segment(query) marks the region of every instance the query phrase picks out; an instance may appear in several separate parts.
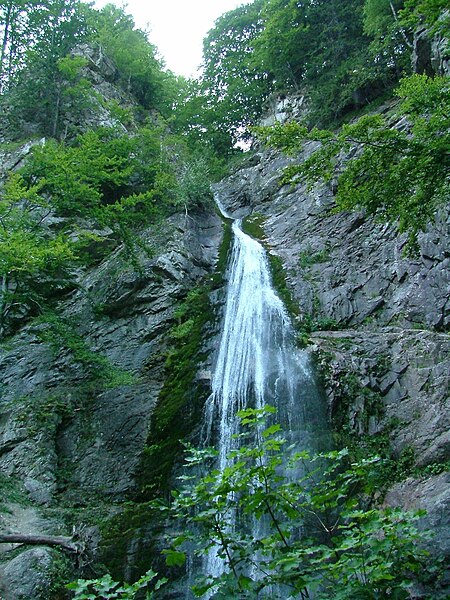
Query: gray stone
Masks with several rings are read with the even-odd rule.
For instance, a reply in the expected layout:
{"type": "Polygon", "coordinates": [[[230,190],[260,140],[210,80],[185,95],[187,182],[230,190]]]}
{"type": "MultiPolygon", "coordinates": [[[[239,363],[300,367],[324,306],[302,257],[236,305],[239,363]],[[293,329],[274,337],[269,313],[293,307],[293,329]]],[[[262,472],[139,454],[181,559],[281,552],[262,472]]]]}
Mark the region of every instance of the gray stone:
{"type": "MultiPolygon", "coordinates": [[[[264,216],[265,241],[270,251],[281,258],[285,268],[287,284],[300,310],[299,323],[305,315],[332,322],[342,330],[330,332],[320,331],[312,334],[313,350],[322,373],[331,415],[339,415],[355,435],[372,436],[382,432],[388,435],[395,455],[413,448],[418,469],[440,464],[449,460],[450,405],[450,340],[447,332],[450,320],[449,205],[442,207],[426,230],[419,235],[419,254],[411,258],[404,256],[406,236],[397,234],[394,226],[379,223],[362,213],[331,213],[334,206],[333,188],[318,184],[309,189],[302,185],[274,189],[273,185],[287,163],[307,158],[314,146],[309,146],[296,160],[279,157],[273,152],[261,152],[257,166],[249,166],[218,184],[216,190],[227,211],[232,215],[258,213],[264,216]],[[271,189],[271,196],[267,200],[265,189],[271,189]],[[342,406],[347,406],[346,413],[342,415],[342,406]]],[[[430,477],[424,470],[424,481],[409,484],[410,488],[398,487],[399,495],[413,493],[415,484],[419,490],[433,489],[430,477]]],[[[450,555],[447,521],[439,530],[439,542],[442,553],[450,555]]],[[[440,511],[439,499],[427,499],[429,512],[440,511]]],[[[407,124],[395,123],[397,129],[407,124]]]]}
{"type": "Polygon", "coordinates": [[[2,600],[34,600],[40,598],[49,598],[49,589],[51,582],[49,575],[49,571],[52,561],[52,552],[45,548],[41,547],[37,547],[23,552],[4,565],[0,565],[0,591],[2,600]]]}
{"type": "Polygon", "coordinates": [[[414,479],[410,478],[393,486],[385,498],[386,504],[390,506],[399,506],[407,510],[415,510],[422,509],[427,512],[421,522],[421,527],[432,531],[432,537],[428,544],[430,549],[438,550],[441,554],[447,554],[450,546],[450,473],[444,473],[425,479],[414,479]]]}
{"type": "Polygon", "coordinates": [[[40,481],[30,477],[24,479],[24,486],[31,498],[36,504],[41,505],[47,505],[51,503],[52,499],[52,495],[51,491],[47,485],[40,481]]]}

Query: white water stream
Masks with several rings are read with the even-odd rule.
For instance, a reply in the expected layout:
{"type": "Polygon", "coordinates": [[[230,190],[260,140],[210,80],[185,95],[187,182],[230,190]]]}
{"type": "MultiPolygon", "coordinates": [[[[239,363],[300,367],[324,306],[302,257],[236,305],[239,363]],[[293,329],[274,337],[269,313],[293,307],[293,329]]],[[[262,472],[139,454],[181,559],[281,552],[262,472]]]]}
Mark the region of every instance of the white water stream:
{"type": "MultiPolygon", "coordinates": [[[[263,246],[243,232],[240,221],[235,221],[232,226],[234,234],[232,251],[227,272],[227,290],[220,343],[212,379],[212,392],[206,403],[204,421],[204,444],[215,445],[219,454],[217,467],[222,470],[227,464],[227,456],[238,442],[235,437],[239,430],[239,420],[235,413],[246,408],[260,408],[268,404],[276,407],[275,421],[281,424],[286,436],[306,449],[314,447],[310,424],[315,421],[314,410],[319,402],[311,371],[308,354],[295,346],[293,329],[285,307],[272,287],[268,259],[263,246]],[[306,421],[305,411],[312,412],[306,421]]],[[[226,566],[213,547],[204,561],[203,574],[217,577],[224,572],[226,566]]],[[[234,529],[235,515],[230,515],[229,528],[234,529]]],[[[259,535],[256,528],[253,535],[259,535]]]]}

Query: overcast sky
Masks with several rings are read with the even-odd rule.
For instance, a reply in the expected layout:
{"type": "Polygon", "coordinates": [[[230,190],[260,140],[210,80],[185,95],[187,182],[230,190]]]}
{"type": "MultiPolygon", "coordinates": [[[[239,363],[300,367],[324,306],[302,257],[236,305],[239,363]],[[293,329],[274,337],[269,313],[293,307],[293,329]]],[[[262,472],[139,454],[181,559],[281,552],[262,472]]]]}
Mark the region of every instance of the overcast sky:
{"type": "MultiPolygon", "coordinates": [[[[201,61],[202,53],[202,41],[207,32],[213,27],[215,19],[225,12],[243,4],[247,4],[251,0],[129,0],[125,2],[119,0],[111,2],[119,6],[125,6],[126,12],[133,16],[137,27],[144,29],[150,29],[150,41],[156,45],[168,68],[177,74],[188,77],[194,76],[201,61]]],[[[109,0],[97,0],[95,7],[100,8],[107,4],[109,0]]]]}

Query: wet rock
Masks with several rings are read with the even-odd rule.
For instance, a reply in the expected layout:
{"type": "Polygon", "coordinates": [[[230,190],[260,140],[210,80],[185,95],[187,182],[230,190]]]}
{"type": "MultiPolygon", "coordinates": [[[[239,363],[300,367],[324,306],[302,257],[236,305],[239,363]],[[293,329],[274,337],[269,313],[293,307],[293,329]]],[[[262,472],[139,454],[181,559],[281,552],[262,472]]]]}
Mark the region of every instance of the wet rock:
{"type": "MultiPolygon", "coordinates": [[[[294,160],[277,156],[272,152],[262,154],[257,166],[250,166],[216,186],[222,202],[230,214],[261,214],[266,243],[271,251],[282,259],[288,286],[300,310],[299,323],[306,317],[325,324],[330,323],[336,331],[316,331],[311,337],[328,398],[330,415],[338,425],[357,436],[388,436],[395,457],[411,451],[417,469],[424,469],[424,479],[398,488],[397,504],[403,505],[416,486],[421,502],[425,502],[426,491],[434,493],[430,473],[450,459],[449,433],[450,429],[450,340],[447,333],[450,321],[450,285],[449,206],[442,207],[426,231],[419,235],[419,252],[410,258],[404,254],[406,236],[397,234],[394,226],[380,223],[362,213],[333,213],[334,204],[333,187],[317,184],[309,189],[302,185],[291,187],[271,187],[281,175],[283,167],[293,160],[300,161],[311,153],[312,145],[294,160]],[[272,188],[270,199],[265,196],[265,188],[272,188]]],[[[448,522],[442,521],[438,532],[440,549],[444,555],[450,556],[448,522]]],[[[429,497],[426,502],[430,514],[440,513],[440,499],[429,497]]]]}

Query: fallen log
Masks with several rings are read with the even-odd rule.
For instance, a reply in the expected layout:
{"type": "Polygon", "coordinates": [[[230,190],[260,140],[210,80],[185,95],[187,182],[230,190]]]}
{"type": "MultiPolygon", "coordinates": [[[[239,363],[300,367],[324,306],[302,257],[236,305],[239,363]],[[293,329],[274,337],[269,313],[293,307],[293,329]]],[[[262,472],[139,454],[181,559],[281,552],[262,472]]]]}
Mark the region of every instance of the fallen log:
{"type": "Polygon", "coordinates": [[[82,552],[81,545],[75,542],[71,538],[60,536],[38,535],[20,534],[16,533],[10,534],[4,534],[0,533],[0,543],[16,544],[37,545],[57,546],[74,553],[78,554],[82,552]]]}

